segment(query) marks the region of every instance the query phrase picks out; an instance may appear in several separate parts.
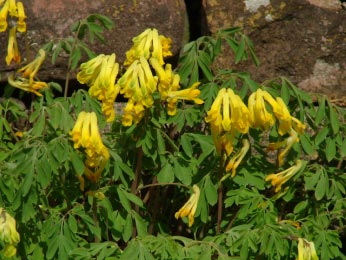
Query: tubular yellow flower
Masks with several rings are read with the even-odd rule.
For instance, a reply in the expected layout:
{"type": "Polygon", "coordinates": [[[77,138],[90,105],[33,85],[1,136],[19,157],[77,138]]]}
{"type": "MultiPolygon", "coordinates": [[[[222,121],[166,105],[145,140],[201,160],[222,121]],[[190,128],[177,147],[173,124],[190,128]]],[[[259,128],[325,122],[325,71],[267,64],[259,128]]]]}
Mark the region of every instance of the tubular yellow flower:
{"type": "Polygon", "coordinates": [[[77,79],[80,83],[89,85],[89,91],[90,96],[99,100],[102,102],[102,111],[106,118],[107,122],[112,122],[115,118],[115,111],[113,106],[117,96],[120,91],[120,87],[115,84],[115,80],[117,76],[119,69],[119,65],[116,61],[116,57],[115,54],[107,55],[102,54],[80,65],[81,70],[77,75],[77,79]]]}
{"type": "Polygon", "coordinates": [[[16,17],[18,16],[16,2],[16,0],[7,0],[9,3],[9,12],[11,16],[16,17]]]}
{"type": "Polygon", "coordinates": [[[161,42],[162,48],[163,57],[167,57],[172,56],[172,53],[170,49],[171,48],[171,44],[172,40],[171,38],[167,38],[162,35],[159,36],[161,42]]]}
{"type": "Polygon", "coordinates": [[[14,79],[14,75],[9,75],[8,78],[8,83],[12,86],[18,88],[22,90],[36,94],[38,96],[42,96],[42,94],[37,90],[48,88],[48,84],[46,82],[36,81],[29,82],[31,81],[25,78],[19,77],[16,79],[14,79]]]}
{"type": "Polygon", "coordinates": [[[81,84],[85,84],[89,86],[92,86],[97,77],[100,72],[101,68],[101,65],[105,56],[104,54],[101,54],[96,57],[92,59],[87,62],[81,64],[80,66],[80,70],[77,74],[77,79],[81,84]]]}
{"type": "Polygon", "coordinates": [[[277,96],[276,101],[278,105],[278,108],[275,108],[273,111],[278,121],[279,121],[278,132],[281,136],[284,135],[290,131],[292,127],[292,117],[289,112],[287,107],[283,100],[279,97],[278,98],[277,96]]]}
{"type": "MultiPolygon", "coordinates": [[[[109,154],[108,150],[104,145],[101,138],[98,128],[97,123],[97,118],[95,112],[87,113],[83,111],[79,113],[76,123],[70,133],[71,138],[74,143],[74,149],[84,148],[86,156],[85,166],[84,173],[85,177],[92,182],[97,182],[99,179],[104,168],[106,164],[109,159],[109,154]]],[[[82,180],[80,176],[81,187],[85,187],[82,180]]]]}
{"type": "Polygon", "coordinates": [[[37,96],[41,96],[43,95],[37,91],[48,87],[48,84],[44,82],[38,81],[35,80],[36,74],[45,59],[45,51],[42,49],[40,49],[38,54],[36,58],[30,63],[23,67],[18,70],[17,72],[16,79],[14,75],[10,75],[8,78],[8,81],[11,86],[21,89],[25,91],[31,92],[37,95],[37,96]]]}
{"type": "Polygon", "coordinates": [[[263,92],[261,89],[257,89],[257,91],[251,94],[248,100],[248,106],[250,114],[250,119],[252,127],[256,128],[260,128],[263,130],[267,130],[274,125],[275,121],[275,120],[272,114],[267,110],[263,95],[264,90],[263,92]]]}
{"type": "Polygon", "coordinates": [[[183,206],[180,210],[175,213],[175,217],[176,219],[186,217],[188,216],[189,224],[188,224],[190,228],[193,225],[194,221],[194,216],[197,208],[200,195],[200,190],[198,186],[197,185],[193,185],[192,190],[193,190],[193,194],[191,195],[189,199],[183,206]]]}
{"type": "Polygon", "coordinates": [[[247,139],[243,139],[242,142],[243,146],[239,152],[232,157],[226,166],[226,172],[232,170],[231,178],[232,177],[234,177],[236,173],[236,170],[239,165],[245,156],[249,149],[250,145],[249,141],[247,139]]]}
{"type": "Polygon", "coordinates": [[[17,4],[18,16],[18,21],[17,23],[18,31],[23,33],[24,32],[26,31],[26,25],[25,21],[24,21],[26,17],[24,9],[24,6],[22,2],[18,2],[17,4]]]}
{"type": "Polygon", "coordinates": [[[274,174],[269,174],[266,178],[265,180],[267,181],[271,181],[271,185],[275,187],[275,192],[279,192],[281,190],[281,186],[284,184],[300,170],[302,166],[302,164],[301,160],[297,160],[295,165],[294,165],[287,169],[281,172],[274,174]]]}
{"type": "Polygon", "coordinates": [[[4,253],[5,257],[11,257],[15,255],[16,253],[16,246],[20,241],[20,236],[16,229],[16,220],[2,208],[0,208],[0,239],[5,246],[4,253]]]}
{"type": "Polygon", "coordinates": [[[174,115],[176,111],[176,104],[178,99],[183,100],[189,100],[194,101],[195,104],[202,104],[205,102],[201,99],[197,97],[200,95],[200,90],[196,89],[200,83],[201,82],[196,82],[189,88],[181,90],[173,91],[169,91],[167,94],[167,100],[168,104],[170,107],[171,111],[167,111],[169,115],[174,115]]]}
{"type": "Polygon", "coordinates": [[[298,135],[296,131],[292,129],[291,129],[289,134],[291,135],[284,141],[275,143],[270,143],[267,148],[267,150],[273,150],[278,149],[285,146],[285,148],[279,153],[278,158],[278,165],[281,166],[283,165],[285,158],[287,154],[291,148],[293,144],[299,141],[298,135]]]}
{"type": "Polygon", "coordinates": [[[233,141],[237,131],[244,134],[248,132],[250,124],[250,113],[248,109],[239,96],[234,93],[232,89],[228,89],[222,88],[219,92],[207,114],[205,121],[209,123],[211,127],[211,132],[216,148],[217,153],[221,154],[223,149],[225,151],[227,156],[229,156],[233,150],[233,141]]]}
{"type": "Polygon", "coordinates": [[[226,89],[224,88],[222,88],[218,93],[217,97],[214,100],[210,109],[207,113],[207,118],[206,116],[205,121],[213,125],[220,126],[222,125],[222,117],[220,113],[220,110],[222,106],[223,101],[223,97],[226,93],[226,89]]]}
{"type": "Polygon", "coordinates": [[[144,98],[151,98],[152,94],[156,89],[158,78],[153,76],[147,61],[144,57],[140,57],[140,58],[131,64],[127,69],[123,76],[119,79],[117,83],[120,87],[120,93],[125,95],[123,97],[135,99],[133,101],[138,101],[144,98]]]}
{"type": "Polygon", "coordinates": [[[319,259],[316,252],[315,248],[314,243],[302,238],[298,238],[298,256],[297,260],[317,260],[319,259]]]}
{"type": "Polygon", "coordinates": [[[37,73],[44,61],[46,56],[46,52],[42,49],[39,49],[38,54],[34,60],[28,64],[18,70],[19,73],[22,73],[22,77],[27,78],[29,78],[30,81],[33,81],[37,73]]]}
{"type": "Polygon", "coordinates": [[[6,60],[7,65],[10,65],[12,61],[12,60],[17,63],[20,63],[21,59],[16,38],[16,28],[15,26],[11,28],[9,32],[9,37],[7,53],[6,60]]]}
{"type": "Polygon", "coordinates": [[[158,31],[155,29],[147,29],[137,36],[132,39],[133,45],[130,50],[126,52],[127,59],[125,60],[124,65],[127,66],[131,65],[134,61],[138,59],[142,56],[148,60],[152,57],[157,58],[159,62],[162,66],[164,63],[163,58],[172,55],[169,49],[170,47],[171,39],[170,39],[158,34],[158,31]]]}
{"type": "Polygon", "coordinates": [[[249,130],[250,124],[250,120],[249,111],[246,105],[245,105],[240,97],[234,93],[232,89],[227,89],[227,93],[229,97],[231,109],[231,115],[232,127],[233,127],[239,132],[244,134],[248,132],[249,130]]]}
{"type": "Polygon", "coordinates": [[[9,2],[6,0],[6,1],[0,11],[0,32],[2,32],[6,31],[6,30],[8,26],[7,19],[9,8],[9,2]]]}

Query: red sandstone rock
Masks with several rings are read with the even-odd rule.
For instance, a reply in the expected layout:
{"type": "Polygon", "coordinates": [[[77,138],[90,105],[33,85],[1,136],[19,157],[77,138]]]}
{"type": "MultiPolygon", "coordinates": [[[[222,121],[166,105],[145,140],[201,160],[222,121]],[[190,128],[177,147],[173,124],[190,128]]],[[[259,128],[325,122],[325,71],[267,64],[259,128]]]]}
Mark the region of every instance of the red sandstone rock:
{"type": "MultiPolygon", "coordinates": [[[[24,5],[27,18],[27,49],[25,46],[25,36],[22,34],[18,34],[18,43],[23,58],[27,57],[30,59],[35,56],[38,49],[44,44],[51,40],[59,38],[63,38],[71,35],[70,26],[79,19],[85,18],[91,14],[102,14],[107,16],[114,21],[114,29],[110,31],[105,30],[106,45],[95,43],[91,48],[94,52],[107,54],[116,53],[118,62],[122,63],[125,58],[125,53],[132,45],[131,39],[135,36],[143,31],[147,28],[157,28],[160,34],[172,38],[172,50],[173,54],[177,54],[182,45],[185,23],[185,5],[183,0],[159,0],[155,1],[143,0],[102,0],[98,1],[84,0],[23,0],[24,5]]],[[[65,79],[67,59],[62,55],[54,66],[50,64],[50,61],[46,61],[40,72],[40,78],[46,80],[65,79]]],[[[0,33],[0,66],[1,80],[6,79],[6,73],[16,68],[14,65],[10,68],[6,65],[5,60],[7,49],[7,42],[8,32],[0,33]]]]}

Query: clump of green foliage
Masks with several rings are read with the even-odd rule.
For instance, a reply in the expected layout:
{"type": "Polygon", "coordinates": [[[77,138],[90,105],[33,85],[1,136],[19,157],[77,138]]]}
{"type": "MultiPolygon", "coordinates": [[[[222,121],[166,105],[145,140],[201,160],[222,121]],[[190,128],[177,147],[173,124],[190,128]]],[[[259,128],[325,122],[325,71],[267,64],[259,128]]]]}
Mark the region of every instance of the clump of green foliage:
{"type": "Polygon", "coordinates": [[[70,72],[78,68],[84,51],[90,59],[95,57],[86,44],[86,35],[91,42],[96,38],[103,41],[101,31],[111,28],[112,22],[104,16],[94,15],[77,22],[72,29],[73,37],[47,44],[43,49],[50,53],[54,62],[63,50],[69,55],[64,98],[53,93],[62,89],[57,83],[49,83],[50,87],[32,100],[30,109],[25,111],[23,105],[10,98],[0,98],[0,206],[15,217],[20,238],[15,259],[190,259],[292,259],[298,256],[298,245],[300,237],[313,242],[320,259],[346,259],[341,240],[345,238],[346,213],[346,176],[345,172],[346,138],[345,108],[336,106],[325,96],[317,95],[313,98],[283,77],[260,83],[254,82],[248,73],[227,69],[212,71],[212,64],[222,52],[222,43],[226,42],[234,53],[234,62],[238,63],[250,57],[258,64],[252,43],[238,28],[222,30],[215,37],[204,36],[184,46],[176,70],[180,77],[180,82],[184,89],[199,81],[200,98],[204,101],[203,106],[180,101],[175,115],[169,116],[159,96],[154,96],[153,106],[147,109],[141,122],[128,127],[123,126],[119,114],[114,122],[107,123],[102,111],[101,102],[93,98],[84,89],[77,89],[67,97],[70,72]],[[235,150],[240,149],[236,143],[244,137],[251,139],[251,149],[238,167],[235,177],[225,176],[224,156],[217,153],[209,125],[203,120],[221,88],[231,88],[246,103],[250,94],[261,88],[275,97],[281,97],[291,114],[307,125],[304,133],[299,136],[300,141],[293,144],[281,168],[275,162],[276,153],[268,154],[264,150],[266,143],[286,138],[279,135],[276,125],[266,131],[252,128],[245,134],[239,134],[235,137],[235,150]],[[98,182],[86,182],[82,189],[77,175],[85,171],[84,154],[74,148],[70,133],[80,111],[96,112],[103,142],[109,151],[110,157],[98,182]],[[193,225],[189,226],[186,218],[176,220],[174,215],[188,199],[193,185],[198,185],[200,192],[193,225]],[[266,179],[268,174],[281,171],[293,165],[298,158],[302,163],[301,167],[278,193],[266,179]]]}

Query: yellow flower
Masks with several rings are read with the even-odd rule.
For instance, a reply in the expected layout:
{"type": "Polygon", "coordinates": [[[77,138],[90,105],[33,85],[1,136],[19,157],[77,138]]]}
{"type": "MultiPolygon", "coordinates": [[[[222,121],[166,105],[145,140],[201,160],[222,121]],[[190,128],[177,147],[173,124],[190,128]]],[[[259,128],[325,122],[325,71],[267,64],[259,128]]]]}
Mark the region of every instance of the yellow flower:
{"type": "Polygon", "coordinates": [[[148,62],[142,55],[138,60],[134,61],[127,69],[121,78],[117,81],[117,85],[120,89],[120,93],[124,95],[124,97],[129,99],[127,105],[124,110],[123,119],[123,125],[128,126],[132,125],[133,120],[136,123],[140,122],[143,117],[146,108],[150,108],[153,104],[153,94],[156,90],[157,86],[158,77],[153,75],[148,62]]]}
{"type": "Polygon", "coordinates": [[[200,95],[200,90],[197,89],[197,86],[201,83],[199,82],[195,82],[191,87],[186,89],[173,91],[169,91],[167,94],[168,111],[168,115],[175,115],[176,113],[176,104],[178,100],[189,100],[194,101],[195,104],[202,104],[205,102],[201,99],[197,97],[200,95]]]}
{"type": "Polygon", "coordinates": [[[293,145],[295,143],[299,141],[298,135],[296,131],[293,129],[291,129],[289,133],[290,135],[286,140],[279,142],[274,143],[270,143],[267,148],[268,151],[276,150],[280,148],[285,147],[279,154],[278,157],[278,165],[281,166],[283,165],[285,157],[293,145]]]}
{"type": "Polygon", "coordinates": [[[16,246],[20,241],[20,236],[16,229],[16,220],[10,215],[2,208],[0,208],[0,240],[5,244],[4,255],[7,257],[11,257],[15,255],[16,253],[16,246]]]}
{"type": "Polygon", "coordinates": [[[100,54],[94,58],[80,65],[80,70],[77,74],[77,79],[81,84],[85,84],[89,86],[92,86],[97,77],[100,72],[101,68],[101,65],[105,56],[104,54],[100,54]]]}
{"type": "Polygon", "coordinates": [[[173,55],[170,51],[170,47],[171,39],[170,39],[158,34],[158,31],[155,29],[147,29],[137,36],[132,39],[133,45],[130,50],[125,53],[127,58],[124,63],[125,66],[129,66],[136,60],[140,58],[141,56],[148,60],[152,57],[157,58],[161,65],[165,64],[162,58],[173,55]]]}
{"type": "Polygon", "coordinates": [[[37,96],[41,96],[43,95],[37,91],[48,87],[48,84],[44,82],[38,81],[35,80],[36,74],[41,66],[45,59],[45,51],[42,49],[40,49],[38,54],[36,58],[30,63],[23,67],[18,70],[17,72],[16,79],[14,75],[10,75],[8,78],[8,83],[14,87],[21,89],[25,91],[31,92],[37,95],[37,96]]]}
{"type": "Polygon", "coordinates": [[[13,27],[10,29],[9,36],[8,46],[6,60],[7,65],[10,65],[12,61],[12,60],[17,63],[20,63],[21,59],[16,38],[16,27],[13,27]]]}
{"type": "Polygon", "coordinates": [[[226,166],[226,172],[232,170],[231,178],[232,177],[234,177],[236,173],[236,170],[239,165],[245,156],[249,149],[250,145],[249,141],[246,139],[244,139],[242,140],[243,146],[239,152],[232,157],[229,161],[226,166]]]}
{"type": "Polygon", "coordinates": [[[112,122],[115,118],[114,101],[115,103],[116,98],[120,91],[120,87],[115,84],[115,80],[119,70],[119,64],[115,62],[116,58],[115,54],[107,55],[102,54],[80,65],[81,70],[77,75],[77,79],[80,83],[89,85],[89,91],[90,96],[99,100],[102,102],[102,111],[106,118],[107,122],[112,122]]]}
{"type": "Polygon", "coordinates": [[[43,49],[39,49],[38,54],[34,60],[30,63],[19,69],[18,72],[22,73],[22,77],[27,78],[28,78],[32,81],[33,81],[39,69],[43,63],[45,59],[46,55],[45,51],[43,49]]]}
{"type": "Polygon", "coordinates": [[[7,0],[9,3],[9,11],[10,15],[14,17],[18,16],[16,2],[16,0],[7,0]]]}
{"type": "Polygon", "coordinates": [[[193,225],[194,221],[194,216],[197,208],[198,202],[200,195],[200,190],[198,186],[197,185],[193,185],[192,190],[193,190],[193,194],[191,195],[189,199],[183,206],[180,210],[175,213],[175,218],[178,219],[179,217],[182,218],[188,216],[189,224],[188,224],[190,228],[193,225]]]}
{"type": "Polygon", "coordinates": [[[267,130],[272,126],[274,125],[275,121],[275,120],[272,114],[268,111],[264,100],[263,93],[262,89],[258,89],[257,91],[251,94],[248,100],[248,106],[250,114],[250,119],[252,127],[256,128],[260,128],[263,130],[267,130]]]}
{"type": "Polygon", "coordinates": [[[6,1],[2,7],[0,11],[0,32],[2,32],[6,31],[8,25],[7,21],[7,17],[9,9],[9,2],[6,0],[6,1]]]}
{"type": "Polygon", "coordinates": [[[18,2],[17,4],[18,16],[18,21],[17,23],[18,31],[23,33],[24,32],[26,31],[26,24],[24,20],[25,20],[26,16],[24,11],[24,7],[22,2],[18,2]]]}
{"type": "MultiPolygon", "coordinates": [[[[83,111],[79,113],[76,123],[70,133],[71,138],[74,143],[74,149],[83,148],[86,154],[85,168],[84,171],[85,176],[92,182],[97,182],[106,164],[109,159],[109,154],[108,150],[103,143],[98,129],[97,120],[96,114],[94,112],[88,113],[83,111]]],[[[84,186],[81,180],[81,187],[84,186]]]]}
{"type": "Polygon", "coordinates": [[[274,174],[269,174],[266,178],[265,180],[267,181],[271,181],[271,185],[275,187],[275,192],[279,192],[281,190],[281,186],[284,184],[300,170],[302,166],[302,164],[301,160],[297,160],[295,165],[294,165],[287,169],[281,172],[274,174]]]}
{"type": "Polygon", "coordinates": [[[287,107],[283,100],[279,97],[276,97],[276,102],[278,106],[273,108],[274,109],[273,111],[278,121],[279,121],[278,132],[281,136],[284,135],[289,132],[292,128],[292,117],[289,112],[287,107]]]}
{"type": "Polygon", "coordinates": [[[317,260],[319,259],[316,252],[315,248],[314,243],[302,238],[298,238],[298,256],[297,260],[317,260]]]}
{"type": "Polygon", "coordinates": [[[25,78],[19,77],[16,79],[14,79],[14,75],[9,75],[8,78],[8,83],[12,86],[18,88],[22,90],[36,94],[38,96],[42,96],[42,94],[37,90],[48,88],[48,84],[45,82],[38,81],[34,81],[30,82],[31,81],[25,78]]]}
{"type": "Polygon", "coordinates": [[[211,127],[211,131],[216,148],[218,154],[221,154],[224,149],[228,157],[233,150],[233,141],[235,136],[237,132],[244,134],[248,132],[250,124],[250,113],[248,109],[239,96],[234,93],[232,89],[228,89],[222,88],[219,92],[212,105],[210,109],[207,113],[207,117],[205,119],[206,122],[210,123],[211,127]]]}

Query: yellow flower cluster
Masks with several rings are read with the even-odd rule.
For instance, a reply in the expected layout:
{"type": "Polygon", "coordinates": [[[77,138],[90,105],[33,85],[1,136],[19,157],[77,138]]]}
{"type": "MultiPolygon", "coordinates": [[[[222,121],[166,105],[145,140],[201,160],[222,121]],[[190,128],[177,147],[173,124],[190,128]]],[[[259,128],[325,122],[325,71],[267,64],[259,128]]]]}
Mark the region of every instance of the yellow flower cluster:
{"type": "Polygon", "coordinates": [[[90,88],[89,92],[91,96],[96,98],[102,101],[102,109],[106,117],[108,122],[112,122],[115,116],[113,107],[115,99],[119,93],[129,100],[125,106],[122,121],[123,126],[130,126],[134,123],[139,123],[145,115],[146,109],[151,108],[154,102],[153,96],[155,92],[159,92],[162,101],[167,103],[168,114],[172,115],[176,114],[178,100],[190,100],[197,104],[202,104],[203,100],[199,99],[200,90],[196,89],[199,83],[196,83],[187,89],[180,90],[180,78],[178,74],[173,73],[171,64],[164,64],[163,58],[173,55],[170,50],[171,39],[158,34],[157,29],[148,29],[133,39],[133,46],[126,54],[127,58],[124,64],[127,69],[125,73],[114,84],[118,71],[118,65],[115,61],[115,55],[101,55],[81,65],[81,69],[77,76],[78,81],[83,84],[87,84],[90,88]]]}
{"type": "Polygon", "coordinates": [[[297,260],[317,260],[319,259],[316,252],[315,248],[314,243],[302,238],[298,238],[298,256],[297,260]]]}
{"type": "Polygon", "coordinates": [[[44,50],[40,49],[37,56],[32,62],[17,70],[17,74],[13,76],[13,74],[8,77],[8,81],[11,86],[21,89],[25,91],[31,92],[37,95],[37,96],[41,96],[43,95],[37,91],[48,87],[48,84],[45,82],[35,80],[36,75],[38,71],[45,59],[46,55],[44,50]]]}
{"type": "Polygon", "coordinates": [[[25,14],[24,7],[22,2],[17,2],[17,4],[15,0],[0,0],[0,5],[2,5],[0,12],[0,32],[6,32],[8,25],[7,19],[9,13],[10,17],[16,17],[17,21],[16,25],[12,27],[9,31],[8,52],[6,57],[6,61],[7,65],[10,65],[12,61],[19,63],[21,59],[16,38],[16,31],[20,32],[22,33],[26,31],[25,14]]]}
{"type": "Polygon", "coordinates": [[[175,213],[175,217],[176,219],[186,217],[188,216],[189,224],[188,224],[190,228],[193,225],[194,221],[194,216],[197,208],[200,195],[200,190],[198,186],[197,185],[193,185],[192,190],[193,190],[193,194],[191,195],[189,199],[183,206],[180,210],[175,213]]]}
{"type": "Polygon", "coordinates": [[[2,208],[0,208],[0,239],[5,246],[4,249],[4,256],[7,257],[12,257],[15,255],[17,251],[16,246],[20,241],[20,236],[16,229],[16,220],[2,208]]]}
{"type": "Polygon", "coordinates": [[[115,85],[115,80],[119,70],[119,64],[115,62],[116,57],[115,54],[107,55],[102,54],[80,65],[81,70],[77,75],[77,79],[80,83],[89,85],[89,92],[90,96],[96,98],[102,102],[102,111],[106,117],[107,122],[112,122],[115,118],[114,103],[117,96],[120,90],[118,86],[115,85]]]}
{"type": "MultiPolygon", "coordinates": [[[[240,97],[234,93],[232,89],[222,88],[219,92],[206,116],[205,121],[209,123],[211,127],[211,132],[216,148],[217,153],[221,155],[224,151],[227,159],[233,151],[233,145],[235,137],[238,133],[243,134],[247,134],[250,128],[258,128],[264,131],[269,129],[278,123],[278,132],[280,136],[288,134],[290,136],[284,141],[269,144],[267,149],[272,150],[284,147],[278,157],[279,167],[284,163],[284,159],[289,150],[294,143],[299,141],[298,133],[302,134],[305,128],[304,124],[290,114],[283,100],[279,96],[275,99],[266,91],[259,89],[250,95],[248,101],[247,107],[240,97]]],[[[235,171],[249,149],[249,142],[243,139],[243,146],[238,153],[226,161],[226,172],[232,171],[232,176],[235,176],[235,171]]],[[[301,167],[301,163],[299,160],[296,166],[292,167],[276,177],[273,185],[277,187],[276,191],[281,190],[281,185],[287,181],[289,177],[298,171],[301,167]]],[[[269,175],[267,180],[271,180],[274,175],[269,175]]]]}
{"type": "Polygon", "coordinates": [[[173,56],[170,50],[171,40],[170,38],[167,38],[162,35],[159,35],[157,30],[148,28],[143,32],[137,36],[132,39],[133,45],[130,50],[126,52],[127,59],[125,60],[124,65],[127,66],[131,65],[134,61],[140,59],[138,58],[143,57],[148,60],[152,57],[156,58],[162,66],[164,63],[164,57],[173,56]]]}
{"type": "Polygon", "coordinates": [[[302,134],[306,126],[299,121],[299,120],[292,116],[290,114],[287,107],[284,102],[280,97],[273,98],[269,93],[259,88],[257,91],[251,94],[248,101],[248,105],[250,113],[251,124],[253,128],[259,128],[263,130],[267,130],[273,126],[278,121],[278,133],[282,136],[289,133],[290,137],[284,142],[273,143],[268,146],[268,150],[272,150],[277,149],[281,147],[286,146],[286,148],[279,154],[278,161],[280,167],[284,162],[284,158],[290,148],[294,143],[299,141],[297,132],[302,134]],[[268,106],[270,109],[269,111],[268,106]]]}
{"type": "MultiPolygon", "coordinates": [[[[103,143],[100,135],[98,127],[96,114],[94,112],[88,113],[83,111],[79,113],[79,114],[76,122],[70,134],[74,144],[74,149],[84,148],[86,155],[84,174],[89,181],[93,182],[97,182],[100,178],[102,172],[109,158],[109,154],[108,150],[103,143]]],[[[83,191],[83,184],[81,188],[83,191]]]]}
{"type": "Polygon", "coordinates": [[[124,126],[131,126],[133,120],[136,124],[143,118],[144,114],[145,108],[150,108],[153,103],[153,99],[152,95],[156,90],[157,83],[158,79],[157,76],[153,76],[153,75],[148,62],[142,55],[139,59],[134,61],[127,69],[123,76],[118,80],[117,85],[120,89],[120,93],[124,95],[125,98],[128,98],[128,102],[124,110],[123,120],[122,121],[124,126]]]}
{"type": "MultiPolygon", "coordinates": [[[[234,93],[232,89],[222,88],[219,92],[207,114],[205,121],[210,124],[212,137],[215,144],[217,153],[220,155],[224,152],[226,158],[230,156],[233,151],[233,147],[234,139],[237,133],[247,134],[250,126],[250,119],[249,110],[240,97],[234,93]]],[[[236,169],[246,154],[249,149],[249,143],[247,140],[243,140],[243,148],[232,158],[226,163],[226,172],[232,170],[232,176],[234,176],[236,169]]]]}

